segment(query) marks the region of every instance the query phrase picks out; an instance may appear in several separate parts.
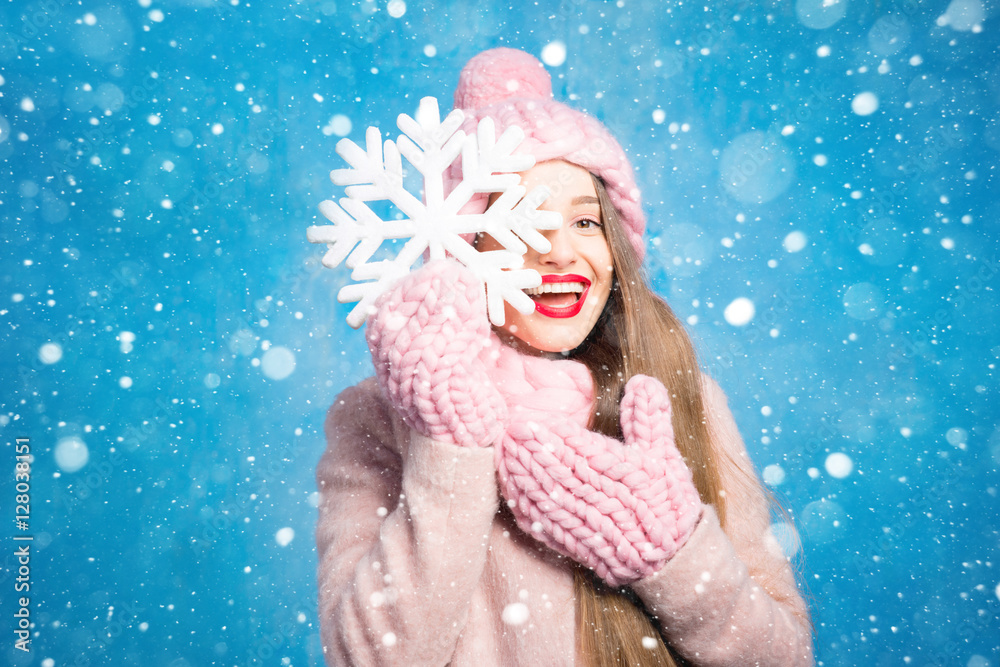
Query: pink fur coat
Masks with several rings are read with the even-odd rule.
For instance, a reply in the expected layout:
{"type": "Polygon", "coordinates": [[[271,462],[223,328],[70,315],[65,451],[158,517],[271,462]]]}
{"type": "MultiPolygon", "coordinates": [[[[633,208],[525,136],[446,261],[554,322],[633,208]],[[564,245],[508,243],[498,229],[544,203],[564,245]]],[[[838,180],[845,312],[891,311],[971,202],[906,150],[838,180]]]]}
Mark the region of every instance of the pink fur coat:
{"type": "MultiPolygon", "coordinates": [[[[324,651],[329,665],[473,665],[477,667],[528,665],[576,665],[572,562],[522,531],[500,501],[494,447],[466,447],[424,436],[407,427],[371,379],[344,391],[331,407],[326,424],[328,446],[316,473],[321,496],[317,534],[319,561],[319,607],[324,651]]],[[[730,515],[724,532],[712,507],[705,505],[689,539],[660,569],[630,585],[659,622],[670,645],[692,665],[813,665],[809,618],[790,566],[770,532],[768,504],[720,388],[706,376],[703,387],[709,430],[722,457],[720,467],[730,515]]],[[[528,358],[500,345],[501,357],[491,376],[518,421],[560,414],[586,423],[594,393],[588,371],[576,361],[528,358]]]]}

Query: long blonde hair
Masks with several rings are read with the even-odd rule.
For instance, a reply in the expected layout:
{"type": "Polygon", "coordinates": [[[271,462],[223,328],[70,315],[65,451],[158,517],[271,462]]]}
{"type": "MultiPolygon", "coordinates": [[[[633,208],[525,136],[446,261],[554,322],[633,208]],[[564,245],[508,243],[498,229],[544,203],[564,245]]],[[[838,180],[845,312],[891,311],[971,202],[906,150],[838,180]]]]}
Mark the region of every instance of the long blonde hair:
{"type": "MultiPolygon", "coordinates": [[[[637,373],[659,378],[671,396],[676,444],[690,469],[702,502],[713,505],[724,527],[727,517],[718,459],[707,426],[701,390],[701,375],[694,347],[681,322],[666,303],[652,291],[642,273],[640,262],[623,231],[620,219],[601,180],[594,175],[604,229],[613,260],[615,282],[604,312],[585,342],[572,355],[588,367],[595,381],[595,402],[589,428],[612,437],[621,438],[619,404],[627,381],[637,373]]],[[[656,624],[630,589],[611,589],[582,567],[575,571],[578,649],[583,660],[591,666],[677,665],[656,624]]]]}

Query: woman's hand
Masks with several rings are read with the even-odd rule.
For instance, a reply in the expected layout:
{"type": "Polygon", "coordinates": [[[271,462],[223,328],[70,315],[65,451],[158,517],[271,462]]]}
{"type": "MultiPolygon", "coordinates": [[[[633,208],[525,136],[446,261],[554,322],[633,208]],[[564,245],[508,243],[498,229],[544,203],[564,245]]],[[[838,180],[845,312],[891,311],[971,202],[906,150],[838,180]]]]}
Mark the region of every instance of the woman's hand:
{"type": "Polygon", "coordinates": [[[628,381],[620,410],[625,443],[590,431],[570,420],[556,417],[543,423],[511,423],[496,454],[501,488],[521,528],[555,550],[595,570],[596,574],[613,586],[624,585],[653,574],[683,546],[700,518],[702,505],[690,473],[674,443],[670,401],[663,384],[651,377],[639,375],[628,381]]]}
{"type": "Polygon", "coordinates": [[[409,426],[423,435],[442,441],[473,447],[494,445],[503,432],[508,412],[504,401],[488,377],[478,353],[491,341],[482,285],[469,270],[452,260],[440,260],[429,263],[403,278],[398,285],[381,297],[376,304],[376,311],[367,324],[367,338],[381,390],[409,426]]]}

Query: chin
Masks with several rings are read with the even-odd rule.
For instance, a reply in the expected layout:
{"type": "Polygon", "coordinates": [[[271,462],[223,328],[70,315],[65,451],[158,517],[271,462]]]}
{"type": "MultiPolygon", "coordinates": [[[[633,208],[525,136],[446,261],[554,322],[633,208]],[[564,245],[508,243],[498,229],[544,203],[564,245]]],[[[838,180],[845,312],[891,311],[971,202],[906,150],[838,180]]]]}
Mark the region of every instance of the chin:
{"type": "Polygon", "coordinates": [[[557,354],[566,354],[571,352],[581,345],[589,334],[590,328],[583,322],[556,324],[550,319],[536,313],[528,317],[543,318],[543,320],[532,322],[525,322],[523,316],[515,321],[508,320],[512,326],[503,327],[507,334],[515,338],[521,344],[542,353],[557,354]]]}

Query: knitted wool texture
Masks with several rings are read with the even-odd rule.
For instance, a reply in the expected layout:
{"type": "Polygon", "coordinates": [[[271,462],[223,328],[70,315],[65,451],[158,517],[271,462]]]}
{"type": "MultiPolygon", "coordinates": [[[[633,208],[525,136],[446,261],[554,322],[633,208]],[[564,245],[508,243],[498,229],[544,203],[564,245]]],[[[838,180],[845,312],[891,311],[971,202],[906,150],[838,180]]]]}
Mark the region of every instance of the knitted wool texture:
{"type": "Polygon", "coordinates": [[[497,453],[497,467],[502,490],[521,528],[555,550],[593,569],[596,574],[612,586],[626,585],[657,572],[688,539],[701,515],[701,504],[690,473],[674,443],[669,397],[661,382],[639,374],[628,381],[620,410],[625,443],[588,430],[577,422],[553,414],[544,422],[523,422],[514,413],[497,453]]]}
{"type": "MultiPolygon", "coordinates": [[[[463,68],[454,97],[454,106],[466,113],[465,132],[474,133],[481,118],[492,118],[498,135],[511,126],[521,127],[526,137],[516,152],[532,154],[538,162],[561,159],[582,167],[602,178],[612,202],[620,214],[626,234],[641,261],[645,254],[643,239],[645,220],[632,168],[623,149],[598,120],[554,100],[550,76],[539,61],[525,52],[508,48],[497,48],[475,55],[463,68]]],[[[488,193],[480,193],[462,209],[466,212],[481,212],[486,209],[488,193]]],[[[456,162],[446,176],[452,187],[461,177],[461,166],[456,162]]]]}
{"type": "Polygon", "coordinates": [[[428,437],[468,446],[484,446],[496,443],[496,462],[501,490],[522,530],[553,549],[589,567],[611,585],[623,585],[653,574],[686,542],[701,515],[701,504],[689,472],[674,443],[669,397],[659,380],[639,375],[628,381],[620,410],[625,443],[586,429],[593,398],[593,383],[588,370],[578,362],[525,356],[506,346],[489,332],[482,289],[470,272],[452,260],[433,262],[411,274],[382,298],[367,330],[379,387],[408,425],[428,437]]]}
{"type": "Polygon", "coordinates": [[[376,311],[368,323],[366,335],[380,389],[409,426],[420,433],[438,440],[466,446],[488,446],[494,444],[502,433],[507,414],[506,404],[487,376],[485,367],[476,357],[489,342],[490,330],[482,285],[472,273],[454,261],[433,261],[409,274],[376,301],[376,311]]]}

